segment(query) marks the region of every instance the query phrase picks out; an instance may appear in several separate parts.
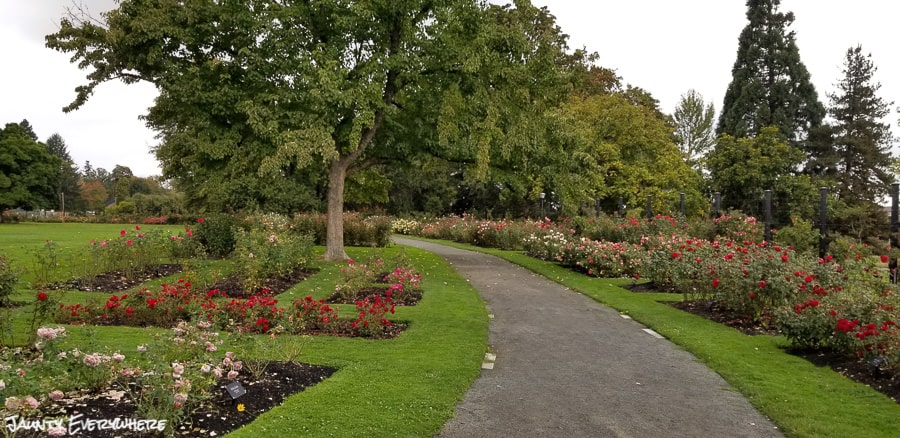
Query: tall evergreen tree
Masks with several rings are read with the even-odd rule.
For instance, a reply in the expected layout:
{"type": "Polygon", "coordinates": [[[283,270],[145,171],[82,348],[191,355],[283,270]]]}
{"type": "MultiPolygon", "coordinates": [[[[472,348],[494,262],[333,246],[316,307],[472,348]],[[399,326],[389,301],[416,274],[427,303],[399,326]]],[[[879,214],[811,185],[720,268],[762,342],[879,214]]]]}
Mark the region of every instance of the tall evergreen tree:
{"type": "Polygon", "coordinates": [[[58,133],[54,133],[47,139],[45,143],[49,152],[60,159],[60,170],[59,177],[56,188],[57,197],[54,203],[54,208],[68,211],[84,209],[80,197],[80,177],[77,165],[72,160],[64,140],[58,133]]]}
{"type": "Polygon", "coordinates": [[[892,163],[891,148],[894,142],[889,123],[883,123],[884,118],[889,115],[893,102],[886,102],[876,94],[882,85],[872,79],[877,69],[871,58],[871,54],[865,55],[859,45],[847,50],[842,71],[843,76],[837,84],[838,92],[829,94],[830,102],[828,113],[834,120],[831,126],[833,141],[834,168],[824,173],[834,175],[838,183],[838,195],[850,203],[867,202],[876,204],[881,196],[886,195],[890,184],[894,179],[890,168],[892,163]]]}
{"type": "Polygon", "coordinates": [[[756,136],[765,126],[777,126],[782,135],[794,146],[801,146],[808,136],[810,131],[820,125],[825,114],[824,106],[820,102],[805,65],[801,62],[794,32],[788,30],[794,19],[793,12],[781,13],[778,9],[781,0],[747,0],[747,17],[749,22],[740,35],[737,57],[732,70],[733,79],[726,92],[723,104],[723,110],[717,125],[717,135],[726,134],[736,137],[756,136]]]}

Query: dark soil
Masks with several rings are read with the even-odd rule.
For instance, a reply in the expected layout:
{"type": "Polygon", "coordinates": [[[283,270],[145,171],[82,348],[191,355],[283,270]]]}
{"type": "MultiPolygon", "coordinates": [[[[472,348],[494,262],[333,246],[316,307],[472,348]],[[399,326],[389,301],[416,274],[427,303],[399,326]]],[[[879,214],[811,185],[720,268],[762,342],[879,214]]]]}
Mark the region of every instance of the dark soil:
{"type": "MultiPolygon", "coordinates": [[[[56,290],[60,289],[105,292],[122,291],[138,286],[146,281],[171,275],[182,271],[181,265],[173,264],[163,264],[129,278],[124,272],[118,271],[103,273],[91,279],[74,279],[52,284],[46,287],[47,290],[56,290]]],[[[263,288],[268,288],[273,295],[282,293],[314,274],[317,270],[301,268],[291,273],[271,278],[264,283],[263,288]]],[[[245,287],[238,276],[230,276],[209,287],[226,293],[231,298],[247,298],[258,292],[261,288],[254,290],[245,287]]]]}
{"type": "Polygon", "coordinates": [[[302,268],[288,274],[268,279],[261,288],[254,290],[250,290],[250,288],[245,288],[240,278],[236,276],[232,276],[221,280],[208,288],[211,290],[216,289],[230,297],[235,298],[248,298],[257,293],[262,289],[267,288],[273,296],[284,292],[318,272],[313,269],[302,268]]]}
{"type": "Polygon", "coordinates": [[[87,278],[73,279],[63,282],[54,283],[46,287],[47,290],[58,290],[63,289],[85,291],[96,291],[100,292],[121,291],[129,289],[139,285],[146,281],[171,275],[182,271],[182,266],[177,264],[161,264],[154,267],[143,272],[135,274],[129,278],[124,271],[113,271],[100,274],[93,278],[87,278]]]}
{"type": "Polygon", "coordinates": [[[667,287],[659,286],[652,282],[646,282],[638,283],[634,280],[631,285],[624,287],[629,291],[637,293],[680,293],[672,287],[667,287]]]}
{"type": "Polygon", "coordinates": [[[744,314],[727,308],[721,303],[713,301],[683,301],[681,302],[670,303],[671,306],[690,313],[698,315],[719,323],[736,329],[748,335],[778,335],[779,331],[772,325],[770,316],[762,316],[758,319],[748,317],[744,314]]]}
{"type": "MultiPolygon", "coordinates": [[[[788,349],[788,353],[801,357],[820,367],[828,367],[854,381],[867,385],[884,394],[896,402],[900,403],[900,374],[887,370],[883,370],[869,362],[852,355],[841,354],[830,351],[788,349]]],[[[776,335],[780,333],[770,323],[771,319],[764,316],[759,319],[749,318],[742,314],[724,307],[721,303],[701,301],[670,303],[674,307],[698,315],[736,329],[748,335],[776,335]]]]}
{"type": "MultiPolygon", "coordinates": [[[[306,364],[282,362],[271,362],[258,380],[245,367],[237,379],[247,392],[234,401],[224,388],[231,380],[221,379],[214,390],[215,398],[198,407],[186,418],[176,426],[175,437],[200,437],[221,436],[251,422],[261,414],[281,404],[286,397],[299,392],[324,380],[335,372],[335,368],[306,364]],[[243,404],[243,411],[238,411],[238,404],[243,404]]],[[[78,419],[83,421],[87,418],[95,420],[131,419],[142,420],[136,413],[136,405],[115,386],[101,395],[68,398],[55,403],[50,409],[45,402],[42,412],[42,418],[67,417],[79,414],[84,416],[78,419]]],[[[162,434],[152,435],[145,431],[141,432],[125,430],[95,430],[90,432],[82,432],[82,436],[101,437],[129,437],[162,436],[162,434]]],[[[43,437],[47,434],[21,431],[16,436],[31,437],[43,437]]]]}

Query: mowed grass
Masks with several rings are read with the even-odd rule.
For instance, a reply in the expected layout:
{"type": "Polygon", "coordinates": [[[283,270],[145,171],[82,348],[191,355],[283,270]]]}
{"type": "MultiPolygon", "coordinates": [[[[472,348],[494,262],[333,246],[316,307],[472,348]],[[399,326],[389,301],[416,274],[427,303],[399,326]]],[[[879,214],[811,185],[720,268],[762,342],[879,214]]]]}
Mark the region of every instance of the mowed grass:
{"type": "MultiPolygon", "coordinates": [[[[21,270],[20,282],[29,285],[34,279],[36,254],[44,254],[47,241],[53,242],[60,263],[78,262],[72,258],[87,253],[91,239],[110,239],[118,237],[121,229],[133,234],[136,224],[53,223],[39,223],[25,222],[12,224],[0,224],[0,252],[8,257],[14,265],[21,270]]],[[[185,226],[173,225],[140,225],[142,233],[159,232],[176,234],[180,231],[184,231],[185,226]]]]}
{"type": "Polygon", "coordinates": [[[779,336],[750,336],[706,319],[668,306],[665,302],[680,299],[678,294],[634,294],[620,287],[629,284],[630,280],[593,278],[573,272],[556,264],[538,260],[518,252],[495,250],[442,241],[433,242],[491,254],[517,264],[592,298],[634,318],[690,352],[720,375],[790,437],[900,437],[900,406],[889,398],[867,386],[852,381],[825,367],[819,367],[786,352],[787,340],[779,336]]]}
{"type": "MultiPolygon", "coordinates": [[[[340,437],[377,436],[425,437],[435,435],[452,415],[456,406],[479,373],[482,358],[487,348],[488,317],[484,304],[476,292],[449,264],[434,254],[411,248],[347,248],[348,255],[360,261],[380,257],[388,260],[402,250],[422,276],[423,299],[415,306],[397,308],[392,320],[408,323],[408,327],[398,338],[386,340],[317,336],[302,339],[296,336],[257,336],[256,348],[250,350],[228,339],[222,348],[240,351],[243,359],[283,360],[297,344],[306,342],[299,361],[339,368],[335,374],[317,385],[287,399],[284,404],[267,412],[251,424],[230,434],[239,437],[283,436],[340,437]]],[[[124,225],[91,226],[84,224],[18,224],[9,226],[15,233],[0,225],[0,248],[12,245],[40,247],[46,238],[57,241],[62,249],[76,248],[86,239],[117,235],[124,225]]],[[[155,334],[166,330],[151,328],[70,326],[66,346],[89,350],[86,346],[110,348],[128,354],[141,344],[150,342],[155,334]]],[[[277,297],[281,305],[289,305],[294,299],[308,295],[321,299],[331,294],[344,262],[317,261],[318,273],[277,297]]],[[[66,292],[65,301],[96,295],[106,298],[107,294],[66,292]]],[[[355,306],[341,305],[338,310],[343,317],[355,317],[355,306]]],[[[15,310],[22,315],[16,329],[23,330],[30,305],[15,310]]],[[[22,293],[33,301],[35,292],[22,285],[22,293]]]]}

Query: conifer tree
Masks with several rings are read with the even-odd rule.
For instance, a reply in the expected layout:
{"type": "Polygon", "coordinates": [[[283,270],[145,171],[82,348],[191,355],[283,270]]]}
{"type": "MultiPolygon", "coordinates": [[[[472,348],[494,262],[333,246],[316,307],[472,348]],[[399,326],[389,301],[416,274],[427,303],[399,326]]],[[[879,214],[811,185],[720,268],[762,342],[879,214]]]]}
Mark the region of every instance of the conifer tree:
{"type": "Polygon", "coordinates": [[[788,30],[794,19],[793,12],[782,13],[778,9],[781,0],[747,0],[747,17],[749,22],[740,34],[737,57],[732,70],[733,78],[725,94],[722,111],[717,127],[717,135],[726,134],[736,137],[757,136],[764,127],[777,126],[782,135],[794,146],[802,146],[811,130],[819,126],[825,114],[824,106],[819,102],[817,93],[810,80],[810,74],[801,60],[793,31],[788,30]]]}
{"type": "Polygon", "coordinates": [[[830,102],[828,113],[834,120],[830,127],[833,143],[831,169],[824,169],[824,174],[833,176],[838,184],[838,195],[849,203],[854,204],[861,202],[877,203],[882,195],[886,195],[893,176],[890,168],[892,163],[891,148],[894,141],[889,124],[882,121],[889,115],[893,102],[886,102],[876,94],[882,85],[872,80],[877,69],[871,58],[871,54],[864,55],[860,45],[847,50],[842,71],[843,76],[837,84],[838,92],[829,94],[830,102]]]}
{"type": "Polygon", "coordinates": [[[77,165],[72,160],[65,142],[61,135],[54,133],[45,142],[49,153],[60,158],[60,170],[56,188],[57,195],[55,200],[52,205],[55,209],[63,209],[70,211],[83,208],[81,200],[80,186],[79,184],[80,176],[77,165]]]}

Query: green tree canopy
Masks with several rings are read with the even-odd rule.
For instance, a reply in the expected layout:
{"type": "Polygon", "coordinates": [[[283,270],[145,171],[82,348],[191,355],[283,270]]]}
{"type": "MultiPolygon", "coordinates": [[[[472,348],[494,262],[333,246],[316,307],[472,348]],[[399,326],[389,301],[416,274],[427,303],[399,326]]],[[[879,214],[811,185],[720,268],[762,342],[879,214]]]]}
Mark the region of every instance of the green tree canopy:
{"type": "Polygon", "coordinates": [[[749,22],[740,34],[736,61],[732,69],[732,80],[726,91],[721,114],[716,129],[717,135],[727,134],[733,137],[757,136],[764,127],[776,126],[784,137],[794,146],[801,146],[807,139],[811,130],[819,126],[825,114],[825,108],[819,101],[808,71],[801,60],[793,31],[788,30],[794,19],[793,13],[783,13],[778,10],[780,0],[747,0],[747,17],[749,22]]]}
{"type": "Polygon", "coordinates": [[[60,171],[61,160],[48,152],[46,145],[37,142],[33,137],[33,133],[20,124],[8,123],[0,132],[0,209],[19,208],[31,210],[53,207],[57,194],[56,189],[60,171]]]}
{"type": "Polygon", "coordinates": [[[790,224],[790,217],[794,212],[808,219],[813,215],[808,211],[812,201],[816,197],[817,191],[813,186],[809,177],[805,175],[795,175],[794,171],[803,160],[803,153],[787,144],[777,127],[768,127],[762,129],[758,136],[751,138],[736,138],[726,134],[719,137],[715,147],[708,156],[707,163],[711,180],[711,188],[722,195],[723,208],[736,209],[753,216],[761,217],[765,190],[773,190],[773,209],[776,214],[776,222],[782,224],[790,224]]]}
{"type": "Polygon", "coordinates": [[[464,160],[473,159],[474,176],[485,180],[494,155],[505,157],[518,152],[529,136],[511,131],[539,107],[549,86],[563,86],[556,62],[559,51],[553,46],[566,38],[558,32],[523,34],[525,24],[547,29],[547,14],[520,0],[513,7],[486,5],[474,0],[418,0],[401,2],[382,0],[299,2],[160,2],[125,0],[103,16],[104,27],[90,20],[62,19],[60,31],[47,37],[48,47],[72,54],[82,67],[94,68],[67,111],[82,106],[97,85],[110,80],[150,81],[161,93],[145,117],[149,125],[160,132],[162,141],[155,150],[165,172],[190,198],[221,207],[236,205],[230,197],[271,189],[283,193],[325,176],[328,217],[327,258],[343,258],[342,217],[346,176],[367,164],[370,158],[411,156],[412,149],[440,145],[442,154],[464,160]],[[428,119],[411,113],[426,107],[440,111],[440,117],[428,119]],[[410,141],[415,133],[425,134],[418,145],[410,141]]]}
{"type": "Polygon", "coordinates": [[[570,212],[583,201],[592,204],[595,199],[607,200],[606,204],[615,204],[622,196],[628,206],[644,206],[648,195],[654,196],[654,211],[675,214],[680,191],[686,193],[687,207],[691,214],[698,214],[707,208],[700,190],[701,184],[700,175],[687,165],[672,138],[670,125],[660,118],[653,107],[638,105],[625,93],[611,93],[584,98],[574,96],[557,112],[552,130],[554,141],[549,142],[547,153],[557,157],[556,165],[546,168],[541,177],[551,183],[570,212]]]}
{"type": "Polygon", "coordinates": [[[680,148],[685,159],[695,170],[700,171],[702,167],[702,159],[715,143],[714,129],[713,128],[715,112],[713,103],[706,104],[702,95],[695,90],[692,89],[682,95],[676,107],[673,115],[676,126],[675,133],[676,141],[680,148]]]}

